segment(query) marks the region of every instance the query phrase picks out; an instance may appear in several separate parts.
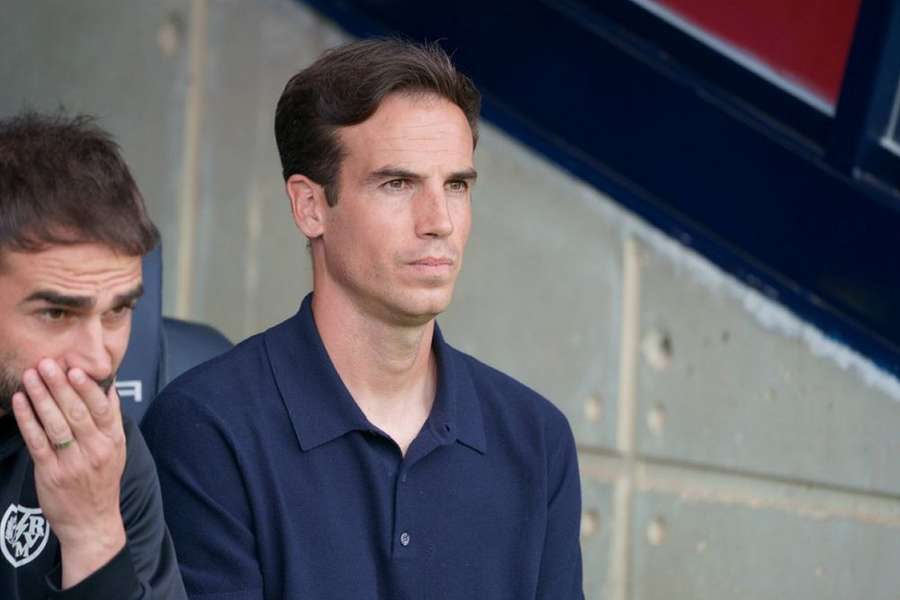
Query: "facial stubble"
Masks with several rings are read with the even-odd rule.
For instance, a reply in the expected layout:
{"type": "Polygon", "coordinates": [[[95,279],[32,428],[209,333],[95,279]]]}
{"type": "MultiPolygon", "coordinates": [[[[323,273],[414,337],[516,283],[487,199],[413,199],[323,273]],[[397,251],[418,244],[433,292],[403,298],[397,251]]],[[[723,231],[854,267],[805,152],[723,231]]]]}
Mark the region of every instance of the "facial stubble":
{"type": "MultiPolygon", "coordinates": [[[[21,382],[21,376],[18,369],[12,366],[15,362],[15,354],[5,353],[0,356],[0,416],[10,414],[12,410],[12,397],[17,392],[25,392],[21,382]]],[[[101,388],[106,395],[109,391],[115,380],[115,374],[111,376],[96,382],[101,388]]]]}

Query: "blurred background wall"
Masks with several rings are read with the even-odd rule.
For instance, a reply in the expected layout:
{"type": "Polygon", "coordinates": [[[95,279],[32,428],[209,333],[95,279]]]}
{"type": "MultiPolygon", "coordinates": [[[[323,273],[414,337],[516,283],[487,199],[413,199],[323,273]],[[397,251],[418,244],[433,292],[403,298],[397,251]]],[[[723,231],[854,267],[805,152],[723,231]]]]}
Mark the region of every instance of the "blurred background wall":
{"type": "MultiPolygon", "coordinates": [[[[900,382],[870,357],[823,334],[820,328],[656,227],[609,196],[486,121],[476,157],[479,179],[474,198],[474,229],[453,307],[440,320],[450,342],[526,382],[566,411],[579,443],[584,503],[582,531],[588,599],[739,598],[898,599],[900,543],[900,382]]],[[[288,77],[351,35],[303,3],[286,0],[0,1],[0,114],[8,115],[26,107],[91,112],[119,139],[163,237],[165,313],[212,324],[236,341],[292,315],[312,283],[305,241],[292,225],[272,132],[275,103],[288,77]]]]}

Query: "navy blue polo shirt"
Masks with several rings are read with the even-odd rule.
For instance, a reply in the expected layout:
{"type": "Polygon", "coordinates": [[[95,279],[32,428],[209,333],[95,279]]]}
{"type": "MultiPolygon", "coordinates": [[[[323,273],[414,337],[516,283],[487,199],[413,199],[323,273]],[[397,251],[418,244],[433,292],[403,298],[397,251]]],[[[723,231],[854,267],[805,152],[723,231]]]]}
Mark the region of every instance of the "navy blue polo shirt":
{"type": "Polygon", "coordinates": [[[571,430],[563,415],[545,399],[509,377],[448,346],[436,327],[433,346],[438,366],[438,390],[430,416],[404,456],[393,441],[365,418],[339,377],[319,337],[308,295],[296,316],[240,344],[231,351],[184,374],[167,387],[148,412],[141,427],[158,466],[166,516],[190,597],[210,600],[527,599],[582,599],[579,538],[580,496],[576,451],[571,430]]]}

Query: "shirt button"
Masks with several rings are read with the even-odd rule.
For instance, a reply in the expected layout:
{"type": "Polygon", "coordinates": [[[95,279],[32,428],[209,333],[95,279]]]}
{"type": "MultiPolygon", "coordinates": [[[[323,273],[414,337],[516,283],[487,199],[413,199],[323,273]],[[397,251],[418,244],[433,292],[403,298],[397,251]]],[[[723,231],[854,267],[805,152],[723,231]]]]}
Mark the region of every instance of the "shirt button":
{"type": "Polygon", "coordinates": [[[400,541],[401,545],[405,547],[409,545],[410,541],[410,536],[407,532],[403,532],[400,536],[400,541]]]}

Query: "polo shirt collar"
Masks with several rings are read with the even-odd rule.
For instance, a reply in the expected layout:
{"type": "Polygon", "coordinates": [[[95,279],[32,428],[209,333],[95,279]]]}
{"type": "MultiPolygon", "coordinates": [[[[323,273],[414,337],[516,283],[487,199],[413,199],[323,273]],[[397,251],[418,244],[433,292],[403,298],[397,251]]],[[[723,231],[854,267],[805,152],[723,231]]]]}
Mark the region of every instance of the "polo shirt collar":
{"type": "Polygon", "coordinates": [[[436,355],[438,367],[438,386],[435,401],[427,423],[431,426],[483,454],[486,452],[486,440],[480,403],[470,373],[458,352],[445,342],[439,327],[435,324],[432,347],[436,355]]]}
{"type": "MultiPolygon", "coordinates": [[[[264,337],[266,350],[274,378],[302,450],[307,451],[356,430],[369,431],[377,430],[366,418],[340,378],[320,338],[312,313],[312,293],[305,297],[297,314],[290,319],[266,331],[264,337]]],[[[436,324],[432,344],[438,363],[438,388],[434,404],[426,424],[439,439],[448,442],[457,440],[483,454],[487,449],[480,404],[469,371],[460,359],[460,355],[447,344],[436,324]]]]}
{"type": "Polygon", "coordinates": [[[372,429],[370,425],[344,385],[334,367],[320,338],[313,319],[311,305],[312,293],[305,297],[297,314],[290,319],[268,330],[264,337],[268,357],[275,381],[302,449],[306,451],[339,437],[350,431],[372,429]]]}

